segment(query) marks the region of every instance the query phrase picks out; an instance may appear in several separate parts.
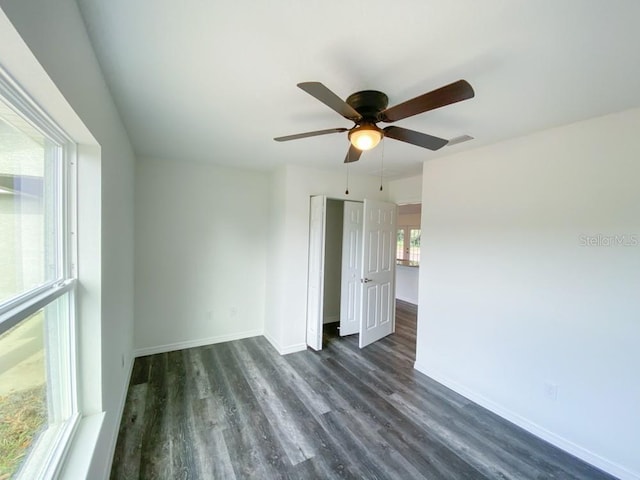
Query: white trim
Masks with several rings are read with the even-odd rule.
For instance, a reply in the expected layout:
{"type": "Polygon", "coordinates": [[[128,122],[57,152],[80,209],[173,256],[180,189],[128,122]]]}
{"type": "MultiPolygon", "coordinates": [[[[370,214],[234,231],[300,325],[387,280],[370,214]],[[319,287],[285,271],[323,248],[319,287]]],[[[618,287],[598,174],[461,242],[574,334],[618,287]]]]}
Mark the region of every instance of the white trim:
{"type": "Polygon", "coordinates": [[[66,293],[74,290],[76,283],[76,279],[67,279],[48,286],[45,289],[36,291],[38,293],[31,296],[17,305],[12,305],[11,309],[4,312],[0,315],[0,333],[6,331],[34,313],[40,310],[66,293]]]}
{"type": "MultiPolygon", "coordinates": [[[[104,424],[105,412],[101,412],[96,414],[81,418],[79,422],[68,451],[68,455],[61,466],[59,478],[88,478],[89,470],[94,454],[94,450],[97,444],[100,433],[104,424]]],[[[105,472],[105,480],[111,472],[105,472]]]]}
{"type": "Polygon", "coordinates": [[[53,449],[49,456],[45,469],[45,477],[57,478],[62,465],[66,459],[70,449],[70,446],[75,436],[81,421],[80,415],[75,409],[71,418],[67,421],[63,431],[53,448],[53,449]]]}
{"type": "Polygon", "coordinates": [[[277,352],[281,355],[285,355],[298,352],[307,350],[307,343],[302,343],[296,344],[283,347],[272,337],[266,332],[263,335],[265,339],[267,339],[277,352]]]}
{"type": "Polygon", "coordinates": [[[134,357],[138,357],[155,354],[203,346],[230,341],[259,336],[263,335],[263,329],[242,332],[211,337],[201,339],[191,340],[169,344],[147,347],[135,349],[133,353],[134,357]]]}
{"type": "Polygon", "coordinates": [[[285,355],[302,351],[306,351],[307,347],[306,343],[298,343],[300,344],[295,344],[283,347],[279,350],[280,355],[285,355]]]}
{"type": "Polygon", "coordinates": [[[605,471],[623,480],[640,480],[640,473],[636,473],[564,438],[550,431],[474,391],[456,382],[416,361],[413,367],[418,371],[492,412],[522,428],[536,436],[573,455],[592,465],[605,471]]]}
{"type": "Polygon", "coordinates": [[[37,438],[35,443],[30,452],[27,453],[27,461],[21,465],[17,473],[16,478],[20,480],[24,479],[43,478],[58,478],[57,475],[60,465],[64,459],[68,450],[69,444],[73,438],[77,427],[79,423],[79,415],[75,412],[68,420],[56,426],[54,425],[48,428],[37,438]]]}
{"type": "Polygon", "coordinates": [[[278,342],[269,334],[265,332],[264,331],[263,336],[272,346],[280,355],[282,355],[280,346],[278,342]]]}
{"type": "Polygon", "coordinates": [[[78,221],[78,171],[77,166],[79,158],[78,153],[78,145],[70,140],[64,145],[63,152],[64,156],[63,160],[63,167],[64,195],[67,203],[63,207],[63,212],[62,225],[64,225],[63,248],[64,269],[63,274],[64,278],[78,278],[78,247],[77,243],[78,221]]]}
{"type": "MultiPolygon", "coordinates": [[[[128,371],[123,388],[121,390],[122,392],[117,412],[117,421],[109,442],[109,456],[108,467],[112,465],[118,438],[120,427],[119,429],[122,420],[132,375],[135,358],[130,356],[129,360],[128,371]]],[[[110,471],[106,471],[104,474],[104,480],[108,479],[110,475],[110,471]]],[[[89,478],[87,477],[69,477],[72,478],[89,478]]]]}
{"type": "Polygon", "coordinates": [[[37,130],[45,136],[62,146],[68,142],[72,141],[70,137],[27,92],[10,74],[6,69],[0,66],[0,93],[6,100],[7,106],[26,120],[37,130]]]}

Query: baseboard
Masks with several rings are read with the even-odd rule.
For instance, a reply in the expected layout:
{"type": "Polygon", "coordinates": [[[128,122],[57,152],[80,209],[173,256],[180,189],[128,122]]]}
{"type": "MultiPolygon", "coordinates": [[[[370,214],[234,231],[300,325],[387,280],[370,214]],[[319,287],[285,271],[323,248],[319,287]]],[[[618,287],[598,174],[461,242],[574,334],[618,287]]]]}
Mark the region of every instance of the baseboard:
{"type": "Polygon", "coordinates": [[[326,315],[323,320],[323,324],[326,324],[338,322],[340,321],[340,319],[339,315],[326,315]]]}
{"type": "Polygon", "coordinates": [[[263,334],[263,336],[279,354],[282,355],[280,346],[278,342],[267,332],[265,331],[263,334]]]}
{"type": "Polygon", "coordinates": [[[396,300],[402,302],[402,303],[410,305],[414,307],[417,307],[418,305],[417,299],[413,299],[409,300],[404,298],[398,297],[396,297],[396,300]]]}
{"type": "Polygon", "coordinates": [[[134,357],[140,357],[155,354],[209,345],[258,336],[263,335],[263,329],[235,333],[217,336],[162,345],[141,348],[134,350],[134,357]]]}
{"type": "Polygon", "coordinates": [[[301,351],[306,351],[307,347],[306,343],[291,345],[283,347],[270,335],[266,331],[263,335],[280,355],[284,355],[294,353],[301,351]]]}
{"type": "Polygon", "coordinates": [[[302,344],[297,344],[291,345],[284,347],[280,350],[280,355],[285,355],[302,351],[306,351],[307,347],[306,343],[300,343],[302,344]]]}
{"type": "Polygon", "coordinates": [[[418,305],[418,299],[416,298],[404,297],[400,296],[396,296],[396,299],[413,305],[418,305]]]}
{"type": "MultiPolygon", "coordinates": [[[[120,400],[118,411],[116,418],[116,424],[111,437],[109,447],[109,456],[108,467],[104,479],[107,480],[109,477],[117,442],[120,424],[122,420],[128,392],[128,388],[130,384],[132,375],[135,356],[130,356],[129,361],[128,370],[120,400]]],[[[107,425],[103,425],[103,428],[108,427],[107,425]]]]}
{"type": "Polygon", "coordinates": [[[540,438],[569,453],[592,465],[617,477],[622,480],[640,480],[640,474],[633,472],[622,466],[608,460],[550,431],[472,390],[430,369],[423,364],[415,361],[414,368],[420,372],[472,401],[540,438]]]}

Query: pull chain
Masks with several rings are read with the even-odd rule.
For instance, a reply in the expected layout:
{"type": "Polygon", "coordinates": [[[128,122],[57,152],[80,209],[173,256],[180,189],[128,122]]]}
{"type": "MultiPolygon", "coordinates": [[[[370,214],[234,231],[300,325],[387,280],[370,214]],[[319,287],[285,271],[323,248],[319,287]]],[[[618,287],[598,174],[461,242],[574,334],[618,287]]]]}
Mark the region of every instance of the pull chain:
{"type": "Polygon", "coordinates": [[[381,144],[382,142],[381,155],[381,161],[380,180],[380,191],[383,191],[383,180],[384,160],[384,150],[385,142],[383,137],[381,144]]]}
{"type": "MultiPolygon", "coordinates": [[[[349,170],[350,162],[348,161],[346,166],[347,168],[346,182],[346,186],[345,195],[349,195],[349,170]]],[[[347,160],[350,160],[350,155],[349,155],[351,150],[349,149],[347,156],[347,160]]]]}

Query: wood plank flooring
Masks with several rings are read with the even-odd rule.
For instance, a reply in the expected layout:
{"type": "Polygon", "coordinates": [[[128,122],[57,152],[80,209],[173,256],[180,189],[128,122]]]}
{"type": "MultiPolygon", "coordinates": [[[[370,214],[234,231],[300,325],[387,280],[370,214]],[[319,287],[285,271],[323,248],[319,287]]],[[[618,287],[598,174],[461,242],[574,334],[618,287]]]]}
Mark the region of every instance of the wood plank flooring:
{"type": "Polygon", "coordinates": [[[398,301],[396,333],[360,351],[356,336],[340,338],[335,325],[326,327],[322,352],[305,351],[281,357],[263,337],[259,337],[144,357],[136,359],[124,411],[111,473],[111,479],[318,479],[348,478],[367,479],[605,479],[613,478],[498,417],[414,370],[416,323],[416,306],[398,301]]]}

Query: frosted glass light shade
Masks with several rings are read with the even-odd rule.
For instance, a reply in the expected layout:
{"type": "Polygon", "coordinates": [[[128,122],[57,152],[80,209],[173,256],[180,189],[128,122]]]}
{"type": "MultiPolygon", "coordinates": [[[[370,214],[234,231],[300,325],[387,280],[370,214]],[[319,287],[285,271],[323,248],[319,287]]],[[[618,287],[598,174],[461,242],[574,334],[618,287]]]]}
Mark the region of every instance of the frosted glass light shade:
{"type": "Polygon", "coordinates": [[[377,127],[365,125],[356,128],[349,133],[349,139],[352,145],[356,148],[363,151],[371,149],[378,145],[382,137],[382,132],[377,127]]]}

